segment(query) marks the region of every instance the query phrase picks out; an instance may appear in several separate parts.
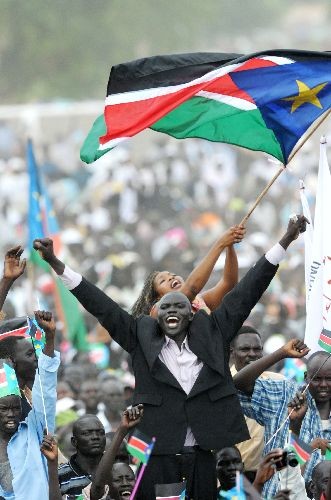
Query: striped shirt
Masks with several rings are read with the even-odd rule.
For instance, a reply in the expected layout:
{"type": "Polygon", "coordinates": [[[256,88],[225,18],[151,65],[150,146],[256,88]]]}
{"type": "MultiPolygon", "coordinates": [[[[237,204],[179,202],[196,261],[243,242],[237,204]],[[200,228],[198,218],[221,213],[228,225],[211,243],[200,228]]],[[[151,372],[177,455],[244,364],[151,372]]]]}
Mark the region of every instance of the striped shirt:
{"type": "Polygon", "coordinates": [[[74,454],[67,463],[61,465],[58,469],[58,473],[60,489],[62,496],[67,495],[65,498],[69,500],[73,500],[78,498],[82,494],[82,490],[91,483],[91,476],[83,471],[80,467],[76,461],[76,454],[74,454]]]}
{"type": "MultiPolygon", "coordinates": [[[[302,387],[292,381],[286,380],[267,380],[259,378],[255,383],[253,394],[248,396],[238,391],[238,394],[243,411],[246,416],[255,420],[261,425],[265,427],[264,439],[266,444],[288,416],[288,404],[294,397],[298,391],[302,391],[302,387]]],[[[320,438],[331,439],[331,427],[323,429],[321,419],[315,403],[308,391],[307,398],[308,408],[302,423],[300,431],[300,439],[309,444],[314,438],[320,438]]],[[[289,419],[286,423],[269,444],[264,446],[264,455],[275,448],[283,448],[287,445],[289,433],[289,419]]],[[[306,483],[311,480],[311,473],[316,464],[323,459],[320,450],[315,450],[306,465],[304,476],[306,483]]],[[[272,479],[267,482],[264,489],[264,495],[272,497],[277,491],[279,477],[275,474],[272,479]]]]}

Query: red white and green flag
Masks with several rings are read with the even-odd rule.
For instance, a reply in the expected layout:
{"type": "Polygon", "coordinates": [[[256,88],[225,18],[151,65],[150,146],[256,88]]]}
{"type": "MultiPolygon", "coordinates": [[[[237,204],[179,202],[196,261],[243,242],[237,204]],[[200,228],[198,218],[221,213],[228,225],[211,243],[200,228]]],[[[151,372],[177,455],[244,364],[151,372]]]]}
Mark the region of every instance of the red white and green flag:
{"type": "Polygon", "coordinates": [[[126,446],[127,447],[127,451],[141,463],[146,464],[148,461],[153,449],[155,441],[155,438],[150,438],[140,431],[136,429],[131,436],[126,446]]]}
{"type": "Polygon", "coordinates": [[[96,120],[81,149],[81,159],[87,163],[93,162],[117,145],[148,127],[180,139],[190,137],[207,139],[211,141],[227,143],[267,153],[286,164],[299,146],[300,141],[309,131],[312,125],[331,108],[331,53],[293,50],[269,50],[249,55],[210,53],[197,53],[155,56],[117,65],[111,69],[103,115],[96,120]]]}
{"type": "Polygon", "coordinates": [[[309,445],[299,438],[291,433],[290,446],[296,455],[298,460],[300,464],[301,465],[305,464],[309,459],[313,450],[312,449],[309,445]]]}

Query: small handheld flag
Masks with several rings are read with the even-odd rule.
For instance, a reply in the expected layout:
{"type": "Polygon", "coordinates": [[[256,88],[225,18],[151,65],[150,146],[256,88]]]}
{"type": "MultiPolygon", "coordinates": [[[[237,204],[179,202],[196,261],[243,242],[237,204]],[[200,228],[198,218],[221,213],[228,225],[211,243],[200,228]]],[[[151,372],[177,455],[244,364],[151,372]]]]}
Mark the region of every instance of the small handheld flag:
{"type": "Polygon", "coordinates": [[[141,432],[136,430],[131,436],[127,444],[127,451],[140,462],[144,464],[147,464],[152,451],[154,445],[154,441],[150,438],[141,432]]]}
{"type": "Polygon", "coordinates": [[[313,450],[312,449],[309,445],[299,438],[291,433],[290,442],[290,447],[296,455],[298,460],[300,464],[301,465],[305,464],[309,459],[313,450]]]}
{"type": "Polygon", "coordinates": [[[127,444],[127,449],[130,454],[134,457],[138,459],[141,464],[140,470],[133,490],[130,497],[130,500],[134,500],[135,496],[137,492],[144,473],[146,469],[147,464],[150,457],[156,440],[155,437],[150,438],[138,430],[135,430],[131,436],[127,444]]]}
{"type": "Polygon", "coordinates": [[[0,370],[0,398],[10,395],[14,395],[21,396],[21,395],[16,375],[15,370],[5,363],[4,362],[0,370]]]}
{"type": "Polygon", "coordinates": [[[38,358],[45,344],[45,334],[44,330],[40,327],[35,319],[30,319],[32,318],[27,317],[28,327],[28,333],[30,337],[34,347],[37,356],[38,358]]]}
{"type": "Polygon", "coordinates": [[[324,328],[323,329],[321,333],[319,338],[318,343],[321,348],[329,353],[331,353],[331,331],[324,328]]]}
{"type": "Polygon", "coordinates": [[[184,482],[177,483],[163,484],[159,484],[155,485],[156,500],[185,500],[186,490],[186,481],[182,481],[184,482]]]}

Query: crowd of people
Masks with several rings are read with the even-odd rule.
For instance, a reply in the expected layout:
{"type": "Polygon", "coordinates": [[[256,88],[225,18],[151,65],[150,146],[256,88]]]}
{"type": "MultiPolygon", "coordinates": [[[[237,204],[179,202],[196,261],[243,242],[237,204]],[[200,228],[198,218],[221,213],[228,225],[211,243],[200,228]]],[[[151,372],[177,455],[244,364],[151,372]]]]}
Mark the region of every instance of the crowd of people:
{"type": "MultiPolygon", "coordinates": [[[[83,363],[60,364],[60,355],[56,350],[56,324],[51,312],[35,311],[36,324],[44,333],[44,343],[41,353],[35,347],[36,334],[23,335],[22,328],[27,318],[8,318],[0,324],[0,356],[7,385],[0,394],[0,498],[22,500],[29,495],[37,499],[128,499],[132,494],[140,467],[133,463],[125,446],[126,435],[136,428],[146,436],[154,436],[155,444],[135,497],[140,500],[154,500],[159,485],[184,485],[187,499],[212,500],[229,498],[240,493],[243,498],[306,499],[325,500],[331,496],[331,460],[327,460],[330,444],[331,361],[327,352],[317,352],[308,359],[305,386],[278,373],[267,371],[287,358],[301,360],[310,352],[302,340],[293,338],[270,354],[263,355],[263,337],[256,328],[243,324],[272,281],[291,244],[305,229],[307,221],[303,215],[290,218],[286,232],[237,284],[234,245],[245,238],[245,227],[235,226],[214,244],[186,279],[170,272],[154,272],[143,288],[132,315],[85,277],[66,264],[55,254],[52,239],[44,238],[34,240],[34,248],[49,265],[88,313],[92,315],[131,358],[131,370],[135,378],[134,387],[124,385],[115,373],[99,369],[87,358],[83,363]],[[231,248],[225,259],[232,259],[232,282],[224,290],[224,280],[206,293],[201,292],[221,251],[231,248]],[[302,468],[300,457],[290,448],[291,434],[307,454],[302,468]]],[[[7,251],[0,286],[0,308],[4,307],[10,288],[26,273],[26,260],[22,258],[23,248],[19,245],[7,251]]]]}

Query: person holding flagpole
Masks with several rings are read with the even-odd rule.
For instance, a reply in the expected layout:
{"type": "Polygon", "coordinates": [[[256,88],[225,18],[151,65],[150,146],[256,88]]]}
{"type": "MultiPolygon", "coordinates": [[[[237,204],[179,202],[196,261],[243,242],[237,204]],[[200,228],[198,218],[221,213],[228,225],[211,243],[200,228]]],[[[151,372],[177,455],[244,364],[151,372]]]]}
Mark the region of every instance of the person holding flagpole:
{"type": "Polygon", "coordinates": [[[183,294],[176,291],[165,294],[160,300],[157,320],[145,315],[135,319],[99,289],[60,261],[54,253],[52,240],[46,238],[34,240],[34,247],[51,266],[88,312],[94,315],[113,337],[131,356],[136,383],[133,404],[144,404],[144,418],[138,427],[143,432],[156,438],[154,449],[141,484],[137,500],[155,500],[154,485],[162,483],[176,483],[186,477],[188,497],[203,500],[215,500],[217,496],[215,462],[212,451],[246,440],[249,436],[229,368],[230,344],[245,320],[268,286],[277,271],[279,262],[285,255],[287,247],[305,230],[306,219],[303,215],[290,220],[283,238],[257,262],[240,282],[225,296],[221,305],[209,315],[203,309],[193,315],[190,300],[183,294]]]}
{"type": "Polygon", "coordinates": [[[0,494],[5,500],[48,499],[48,477],[46,460],[41,456],[39,448],[43,435],[43,431],[47,428],[48,432],[54,432],[55,420],[56,392],[57,371],[60,363],[59,353],[54,351],[55,323],[50,312],[36,311],[35,317],[40,327],[45,331],[46,341],[44,348],[38,359],[38,372],[35,377],[32,393],[33,406],[27,417],[22,422],[22,414],[20,392],[14,370],[4,363],[5,384],[1,384],[0,401],[0,494]]]}

